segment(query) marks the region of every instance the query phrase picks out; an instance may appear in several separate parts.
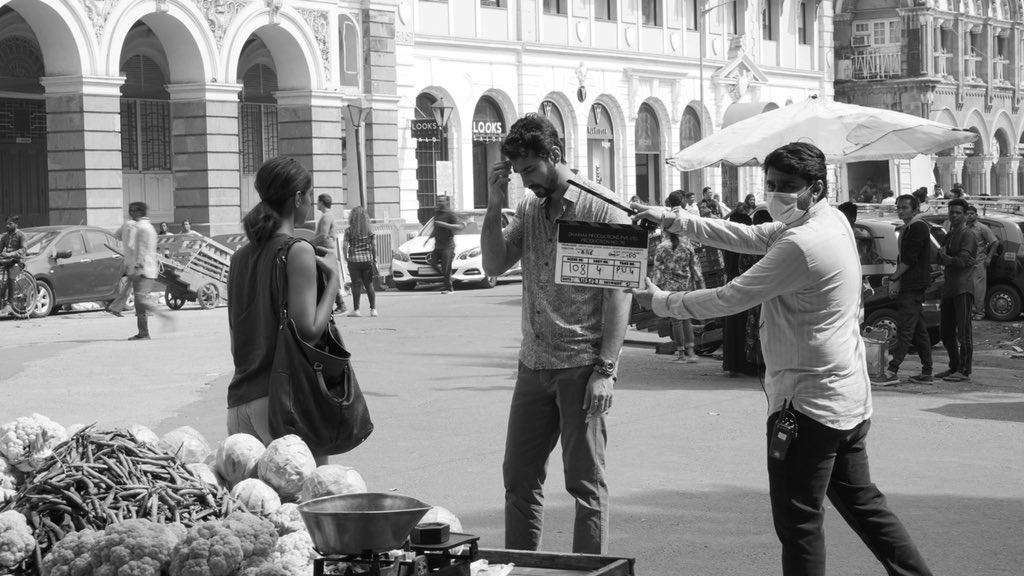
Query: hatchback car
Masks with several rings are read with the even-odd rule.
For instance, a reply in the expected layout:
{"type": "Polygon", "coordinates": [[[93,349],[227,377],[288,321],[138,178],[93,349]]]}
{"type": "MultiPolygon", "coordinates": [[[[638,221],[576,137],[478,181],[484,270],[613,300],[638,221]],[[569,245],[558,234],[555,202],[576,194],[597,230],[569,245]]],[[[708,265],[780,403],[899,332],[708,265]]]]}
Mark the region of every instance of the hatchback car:
{"type": "MultiPolygon", "coordinates": [[[[476,210],[454,211],[455,216],[466,225],[464,229],[454,232],[455,255],[452,265],[452,279],[454,283],[475,285],[486,288],[493,288],[497,282],[497,277],[486,275],[483,270],[480,243],[480,236],[485,210],[476,210]]],[[[392,278],[395,285],[399,290],[413,290],[418,283],[436,283],[444,280],[439,270],[430,264],[429,259],[434,247],[432,235],[435,221],[432,217],[422,228],[416,237],[401,245],[395,253],[392,262],[392,278]]],[[[502,228],[506,227],[516,213],[510,209],[503,209],[501,216],[502,228]]],[[[502,277],[521,276],[521,267],[516,263],[511,269],[504,273],[502,277]]]]}
{"type": "Polygon", "coordinates": [[[47,316],[59,309],[62,305],[96,301],[108,303],[116,298],[120,282],[125,273],[120,241],[105,229],[90,226],[74,225],[57,225],[25,228],[27,254],[25,260],[26,268],[36,279],[39,291],[35,317],[47,316]]]}
{"type": "MultiPolygon", "coordinates": [[[[988,226],[999,242],[999,246],[987,270],[987,287],[984,305],[985,315],[992,320],[1003,321],[1016,320],[1024,310],[1024,215],[988,209],[978,216],[978,220],[988,226]]],[[[943,213],[928,214],[924,218],[934,225],[939,226],[946,222],[947,218],[943,213]]]]}

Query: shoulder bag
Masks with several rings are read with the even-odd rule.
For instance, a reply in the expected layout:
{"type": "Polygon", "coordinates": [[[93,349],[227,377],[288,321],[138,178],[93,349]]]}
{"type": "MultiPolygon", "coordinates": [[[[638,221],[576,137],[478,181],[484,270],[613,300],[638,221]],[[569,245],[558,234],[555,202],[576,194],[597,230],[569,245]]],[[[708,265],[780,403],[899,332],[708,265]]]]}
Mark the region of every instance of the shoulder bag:
{"type": "MultiPolygon", "coordinates": [[[[271,434],[276,438],[293,433],[304,440],[315,455],[347,453],[367,439],[374,427],[351,363],[351,353],[347,351],[333,318],[317,344],[311,345],[301,340],[287,310],[287,255],[293,245],[304,240],[291,238],[280,248],[275,260],[275,278],[280,297],[280,323],[269,385],[269,422],[271,434]]],[[[318,271],[318,289],[323,285],[322,273],[318,271]]]]}

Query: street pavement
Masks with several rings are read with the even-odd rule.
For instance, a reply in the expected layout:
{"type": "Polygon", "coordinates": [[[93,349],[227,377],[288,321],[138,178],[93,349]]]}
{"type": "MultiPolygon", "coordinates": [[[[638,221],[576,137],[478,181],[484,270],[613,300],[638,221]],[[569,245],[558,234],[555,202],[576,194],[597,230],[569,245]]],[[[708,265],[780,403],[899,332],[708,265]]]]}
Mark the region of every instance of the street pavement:
{"type": "MultiPolygon", "coordinates": [[[[631,330],[622,356],[616,400],[610,416],[607,467],[611,498],[611,554],[637,558],[638,575],[755,576],[780,574],[778,545],[772,530],[765,469],[765,397],[756,378],[727,378],[716,359],[706,358],[690,366],[653,353],[656,336],[631,330]]],[[[330,460],[359,469],[371,491],[403,493],[453,510],[484,547],[503,547],[501,462],[507,413],[516,371],[520,321],[520,284],[511,282],[491,290],[390,292],[378,294],[380,317],[338,318],[377,426],[364,446],[330,460]]],[[[1024,575],[1024,389],[1018,369],[979,365],[973,385],[904,386],[876,391],[869,444],[874,478],[907,527],[937,576],[1024,575]]],[[[36,411],[65,424],[97,422],[102,428],[142,423],[162,433],[181,425],[197,427],[213,445],[224,437],[225,393],[231,370],[225,307],[204,311],[192,304],[172,314],[174,326],[153,320],[151,341],[125,342],[135,330],[133,317],[115,318],[100,312],[64,313],[44,319],[0,321],[0,423],[36,411]]],[[[830,506],[826,522],[830,574],[845,576],[880,575],[884,570],[830,506]]],[[[549,470],[544,550],[567,551],[571,548],[572,501],[565,492],[557,447],[549,470]]],[[[917,368],[908,358],[906,373],[917,368]]]]}

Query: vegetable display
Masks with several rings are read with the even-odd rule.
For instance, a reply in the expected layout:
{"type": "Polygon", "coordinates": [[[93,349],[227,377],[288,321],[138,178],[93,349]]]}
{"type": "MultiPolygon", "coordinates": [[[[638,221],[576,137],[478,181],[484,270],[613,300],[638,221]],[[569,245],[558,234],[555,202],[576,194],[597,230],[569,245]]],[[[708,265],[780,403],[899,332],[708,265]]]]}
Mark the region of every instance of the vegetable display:
{"type": "Polygon", "coordinates": [[[101,530],[111,524],[135,518],[146,518],[158,523],[180,523],[187,528],[203,520],[227,516],[239,504],[222,489],[214,489],[200,479],[173,456],[156,447],[138,443],[127,431],[100,432],[87,427],[56,448],[45,466],[28,475],[12,501],[2,506],[25,514],[43,556],[70,532],[89,529],[101,530]]]}
{"type": "Polygon", "coordinates": [[[259,477],[277,491],[283,501],[297,501],[303,488],[304,481],[316,470],[317,466],[313,455],[307,445],[296,435],[286,435],[272,441],[258,460],[258,473],[259,477]]]}
{"type": "Polygon", "coordinates": [[[67,439],[67,430],[59,424],[40,414],[32,414],[31,416],[19,418],[0,427],[0,454],[19,470],[23,472],[31,472],[40,466],[52,453],[53,448],[67,439]]]}

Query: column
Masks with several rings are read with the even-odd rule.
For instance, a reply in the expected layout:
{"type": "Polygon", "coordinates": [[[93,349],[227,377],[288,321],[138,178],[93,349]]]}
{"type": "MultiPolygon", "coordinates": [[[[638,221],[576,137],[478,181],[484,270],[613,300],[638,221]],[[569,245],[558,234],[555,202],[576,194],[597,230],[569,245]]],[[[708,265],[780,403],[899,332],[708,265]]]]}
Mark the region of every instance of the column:
{"type": "Polygon", "coordinates": [[[49,224],[86,224],[115,229],[123,222],[122,173],[120,126],[120,88],[124,78],[88,76],[41,77],[46,94],[49,202],[49,224]]]}
{"type": "Polygon", "coordinates": [[[966,165],[968,173],[968,182],[964,182],[965,192],[970,196],[985,196],[990,195],[989,184],[989,177],[995,157],[989,155],[969,156],[966,161],[966,165]]]}
{"type": "Polygon", "coordinates": [[[1018,183],[1018,175],[1020,160],[1020,156],[1005,156],[999,158],[996,165],[996,169],[999,180],[1000,196],[1019,196],[1018,183]]]}
{"type": "Polygon", "coordinates": [[[365,60],[367,64],[364,70],[364,91],[370,96],[371,112],[363,131],[365,142],[365,162],[367,207],[374,218],[400,218],[400,193],[398,167],[398,104],[395,61],[395,8],[381,3],[363,10],[365,60]]]}
{"type": "Polygon", "coordinates": [[[238,130],[238,94],[243,86],[236,84],[197,83],[172,85],[167,86],[171,98],[173,166],[175,189],[175,221],[187,218],[194,222],[209,223],[208,235],[213,235],[238,231],[240,218],[240,146],[238,130]]]}
{"type": "Polygon", "coordinates": [[[942,187],[944,191],[948,192],[952,188],[953,184],[960,181],[961,176],[966,156],[957,155],[953,156],[941,156],[937,157],[936,161],[939,171],[939,183],[942,187]]]}
{"type": "Polygon", "coordinates": [[[342,107],[345,103],[343,97],[336,92],[291,91],[276,93],[278,105],[279,154],[296,158],[311,174],[316,193],[329,193],[337,209],[335,213],[340,217],[344,206],[354,207],[360,203],[354,185],[349,188],[353,193],[346,197],[343,176],[342,139],[344,132],[342,121],[342,107]]]}

